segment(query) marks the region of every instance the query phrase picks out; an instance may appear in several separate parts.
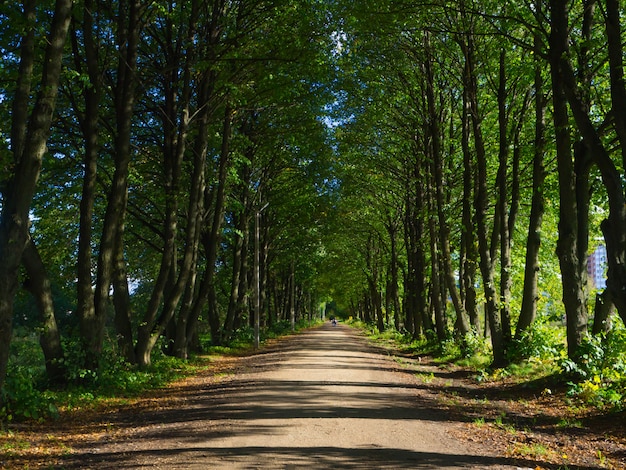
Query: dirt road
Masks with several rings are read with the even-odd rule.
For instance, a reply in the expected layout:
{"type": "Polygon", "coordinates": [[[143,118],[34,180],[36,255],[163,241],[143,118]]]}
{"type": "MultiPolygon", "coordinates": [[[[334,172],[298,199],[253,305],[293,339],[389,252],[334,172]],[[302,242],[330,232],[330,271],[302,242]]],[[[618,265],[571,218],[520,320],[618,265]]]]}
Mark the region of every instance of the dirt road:
{"type": "Polygon", "coordinates": [[[111,417],[111,432],[104,432],[99,442],[86,442],[67,460],[67,468],[74,468],[261,469],[394,469],[519,468],[503,458],[485,455],[485,451],[455,439],[450,431],[460,425],[431,403],[414,376],[381,351],[376,350],[353,330],[343,325],[335,326],[328,325],[291,337],[244,361],[243,369],[217,383],[190,382],[187,387],[172,392],[173,406],[147,410],[139,415],[111,417]]]}

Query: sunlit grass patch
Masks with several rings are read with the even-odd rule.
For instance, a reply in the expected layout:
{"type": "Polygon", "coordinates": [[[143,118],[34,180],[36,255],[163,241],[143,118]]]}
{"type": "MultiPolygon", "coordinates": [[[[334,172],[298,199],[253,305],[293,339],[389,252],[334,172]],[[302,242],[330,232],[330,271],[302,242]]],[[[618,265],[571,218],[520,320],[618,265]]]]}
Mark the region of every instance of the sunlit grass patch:
{"type": "Polygon", "coordinates": [[[415,375],[421,382],[425,384],[429,384],[433,382],[435,380],[435,376],[433,372],[429,373],[416,373],[415,375]]]}
{"type": "Polygon", "coordinates": [[[510,454],[515,455],[521,456],[529,458],[543,458],[551,454],[551,451],[545,446],[539,443],[533,443],[529,444],[525,443],[518,443],[516,442],[510,450],[510,454]]]}

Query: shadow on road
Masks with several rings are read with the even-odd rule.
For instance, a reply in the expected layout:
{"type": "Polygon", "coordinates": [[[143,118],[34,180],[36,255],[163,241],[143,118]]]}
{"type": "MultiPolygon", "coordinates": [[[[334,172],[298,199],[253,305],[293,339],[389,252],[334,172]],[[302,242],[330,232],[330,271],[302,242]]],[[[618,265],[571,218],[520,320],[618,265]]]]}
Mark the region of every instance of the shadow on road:
{"type": "Polygon", "coordinates": [[[389,422],[392,427],[407,421],[449,423],[453,420],[471,420],[471,416],[450,416],[438,401],[420,393],[420,383],[406,379],[407,372],[347,328],[326,326],[290,338],[242,361],[242,366],[234,376],[221,383],[211,383],[200,386],[196,383],[169,391],[176,396],[169,406],[157,409],[149,408],[130,414],[122,411],[109,418],[111,427],[117,430],[98,442],[88,441],[75,447],[76,452],[65,460],[65,468],[123,469],[128,468],[300,468],[315,469],[338,468],[352,469],[375,468],[535,468],[537,464],[531,460],[490,457],[457,452],[453,449],[438,451],[410,450],[395,446],[377,447],[373,444],[335,446],[333,432],[328,430],[328,445],[316,445],[315,425],[347,422],[355,432],[374,423],[389,422]],[[295,431],[296,422],[298,426],[311,425],[311,435],[304,434],[289,445],[281,445],[281,439],[295,431]],[[366,371],[371,374],[372,381],[360,379],[366,371]]]}
{"type": "MultiPolygon", "coordinates": [[[[244,447],[221,449],[206,447],[198,447],[192,450],[184,449],[153,450],[139,452],[100,454],[93,460],[85,457],[75,468],[126,469],[152,466],[147,463],[140,466],[136,464],[137,459],[155,462],[161,460],[169,461],[175,458],[176,464],[170,464],[162,468],[179,469],[209,468],[302,469],[447,469],[462,468],[477,469],[516,468],[520,470],[530,470],[535,467],[532,462],[521,459],[498,458],[481,456],[408,451],[403,449],[381,449],[359,448],[350,449],[331,447],[268,448],[262,447],[244,447]],[[251,458],[264,463],[252,466],[244,464],[251,458]],[[206,456],[211,456],[211,462],[206,462],[206,456]]],[[[590,467],[568,467],[573,470],[594,470],[590,467]]],[[[557,470],[558,466],[543,466],[540,468],[557,470]]]]}

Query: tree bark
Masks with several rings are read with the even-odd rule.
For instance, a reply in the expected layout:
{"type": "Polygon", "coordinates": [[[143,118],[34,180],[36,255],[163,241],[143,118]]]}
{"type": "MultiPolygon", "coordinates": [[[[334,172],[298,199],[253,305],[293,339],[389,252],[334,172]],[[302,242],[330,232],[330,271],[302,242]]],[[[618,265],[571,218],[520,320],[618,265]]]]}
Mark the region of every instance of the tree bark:
{"type": "Polygon", "coordinates": [[[187,191],[188,197],[182,255],[179,266],[177,255],[179,204],[182,168],[187,150],[187,138],[191,124],[192,80],[192,63],[198,56],[192,45],[196,34],[198,3],[194,1],[191,6],[188,20],[185,29],[168,22],[155,36],[162,42],[167,66],[163,74],[164,103],[162,114],[163,142],[163,164],[166,205],[163,230],[163,245],[160,269],[142,323],[139,328],[136,349],[137,360],[141,366],[149,365],[151,353],[159,337],[167,330],[171,343],[169,353],[182,358],[187,358],[188,335],[187,329],[195,284],[201,218],[203,209],[204,174],[206,155],[207,102],[209,98],[211,85],[210,73],[204,74],[198,82],[197,99],[197,136],[192,155],[192,172],[187,191]],[[178,318],[173,319],[178,309],[178,318]]]}
{"type": "Polygon", "coordinates": [[[497,179],[498,190],[497,211],[500,219],[499,224],[500,233],[499,237],[500,243],[500,297],[499,302],[503,347],[506,353],[512,338],[511,327],[511,314],[510,310],[512,281],[511,274],[511,237],[509,221],[508,186],[507,170],[509,166],[509,152],[507,98],[506,51],[501,49],[499,59],[499,80],[497,96],[498,106],[499,148],[498,156],[499,164],[497,179]]]}
{"type": "Polygon", "coordinates": [[[123,230],[119,230],[114,257],[114,268],[112,280],[113,290],[113,301],[115,313],[114,322],[120,353],[129,364],[136,364],[136,358],[133,340],[132,318],[130,292],[125,258],[124,253],[123,230]]]}
{"type": "Polygon", "coordinates": [[[560,207],[559,212],[559,236],[557,251],[561,267],[563,290],[563,301],[566,313],[568,349],[568,356],[576,361],[577,350],[586,332],[586,299],[579,271],[578,248],[578,212],[575,185],[576,177],[572,155],[566,92],[563,80],[562,64],[568,49],[568,20],[566,2],[562,0],[551,0],[551,9],[550,59],[553,91],[553,115],[555,131],[559,180],[560,207]]]}
{"type": "Polygon", "coordinates": [[[382,301],[380,292],[378,286],[379,279],[378,258],[380,254],[379,249],[373,235],[370,235],[367,242],[366,253],[366,265],[367,271],[366,275],[368,284],[369,291],[367,296],[371,304],[371,315],[376,322],[378,330],[382,333],[385,329],[385,326],[382,309],[382,301]]]}
{"type": "Polygon", "coordinates": [[[440,269],[440,261],[441,253],[439,247],[439,239],[437,227],[436,202],[433,195],[434,189],[431,181],[432,177],[429,176],[427,185],[428,209],[428,219],[430,258],[431,271],[430,274],[430,293],[431,305],[435,320],[435,328],[438,339],[440,343],[448,339],[448,328],[446,314],[446,307],[442,290],[445,288],[441,282],[440,269]]]}
{"type": "MultiPolygon", "coordinates": [[[[620,208],[620,199],[624,199],[622,187],[617,184],[623,180],[619,175],[613,175],[616,169],[608,163],[598,162],[599,166],[604,169],[602,173],[610,200],[615,200],[610,206],[611,212],[608,219],[603,223],[602,227],[607,243],[608,271],[608,286],[613,300],[624,323],[626,323],[626,266],[626,214],[623,203],[620,208]]],[[[621,13],[623,9],[618,0],[607,0],[605,22],[609,57],[612,106],[615,130],[619,141],[622,154],[622,168],[626,168],[626,122],[623,111],[626,107],[626,90],[623,65],[623,47],[621,27],[621,13]]],[[[605,161],[608,156],[601,152],[598,157],[605,161]]]]}
{"type": "Polygon", "coordinates": [[[592,332],[593,335],[597,335],[603,333],[608,333],[611,328],[611,317],[615,311],[615,307],[609,290],[605,289],[604,291],[596,294],[596,300],[594,309],[595,311],[592,332]]]}
{"type": "Polygon", "coordinates": [[[63,53],[71,17],[72,0],[57,0],[46,44],[40,91],[34,106],[30,112],[29,98],[35,58],[35,12],[36,2],[27,1],[24,5],[24,14],[28,28],[22,42],[17,87],[13,103],[11,138],[11,148],[14,160],[14,169],[8,180],[1,185],[3,194],[2,209],[0,216],[0,389],[4,386],[9,356],[13,325],[13,304],[18,285],[19,268],[24,250],[28,242],[29,224],[29,212],[38,179],[55,108],[62,66],[63,53]]]}
{"type": "Polygon", "coordinates": [[[476,282],[475,278],[478,264],[478,254],[476,245],[475,228],[472,210],[472,201],[474,197],[475,176],[470,148],[470,122],[471,110],[468,98],[468,87],[463,87],[462,133],[463,173],[462,229],[461,240],[460,270],[461,290],[460,294],[464,302],[465,309],[469,316],[471,327],[477,335],[481,330],[477,304],[477,296],[475,286],[476,282]]]}
{"type": "Polygon", "coordinates": [[[441,254],[440,259],[443,271],[442,275],[445,280],[445,284],[452,300],[456,315],[455,330],[460,337],[464,338],[469,331],[469,327],[464,306],[457,288],[457,282],[452,265],[452,259],[450,247],[450,232],[446,215],[444,191],[445,182],[443,170],[439,116],[436,109],[434,76],[432,68],[432,58],[430,54],[430,41],[427,33],[425,39],[427,57],[425,61],[426,91],[429,124],[427,131],[429,136],[432,165],[434,180],[434,194],[438,225],[439,230],[436,235],[439,239],[441,254]]]}
{"type": "Polygon", "coordinates": [[[474,204],[476,220],[479,256],[479,265],[483,282],[486,315],[491,337],[493,353],[493,367],[501,367],[507,364],[502,328],[497,303],[497,291],[495,287],[494,272],[494,265],[492,261],[490,241],[488,235],[487,219],[488,203],[487,172],[486,152],[481,127],[481,120],[478,105],[478,91],[475,70],[475,54],[472,33],[470,32],[459,41],[465,58],[464,80],[463,84],[466,90],[473,132],[477,171],[476,176],[476,194],[474,204]]]}
{"type": "Polygon", "coordinates": [[[389,305],[393,311],[394,325],[395,329],[399,332],[401,325],[400,320],[402,315],[399,296],[399,290],[398,285],[399,281],[398,276],[398,265],[397,230],[398,232],[397,222],[393,220],[392,221],[390,216],[387,225],[387,230],[389,235],[391,248],[390,257],[390,276],[388,293],[390,298],[389,301],[389,305]]]}
{"type": "Polygon", "coordinates": [[[230,159],[230,142],[233,114],[233,108],[226,107],[223,121],[222,140],[216,186],[210,189],[207,186],[207,191],[214,190],[214,197],[207,196],[205,199],[209,200],[213,199],[212,218],[209,231],[203,237],[202,243],[205,249],[206,267],[203,281],[208,305],[208,316],[212,339],[214,344],[220,344],[222,339],[220,330],[222,326],[217,305],[215,287],[215,266],[224,218],[224,211],[227,177],[230,159]]]}
{"type": "Polygon", "coordinates": [[[243,250],[245,244],[243,240],[248,229],[248,217],[246,213],[241,213],[236,216],[236,223],[237,231],[233,245],[233,258],[230,295],[227,314],[224,323],[224,340],[229,341],[235,328],[236,319],[240,311],[240,305],[241,297],[239,292],[242,287],[241,280],[242,276],[246,276],[246,272],[242,269],[243,265],[243,260],[247,254],[243,250]]]}
{"type": "Polygon", "coordinates": [[[547,99],[544,94],[544,83],[542,71],[541,52],[541,39],[536,35],[534,40],[535,62],[535,75],[534,79],[535,97],[534,107],[535,113],[535,122],[532,188],[531,208],[526,245],[525,267],[521,309],[516,329],[515,337],[518,341],[524,332],[533,324],[536,315],[539,296],[538,288],[539,260],[539,252],[541,244],[541,229],[544,211],[544,189],[545,171],[544,164],[545,142],[545,120],[547,99]]]}
{"type": "Polygon", "coordinates": [[[92,253],[94,209],[96,194],[98,156],[100,151],[99,139],[100,109],[103,88],[98,57],[98,50],[94,36],[95,29],[94,18],[96,7],[93,0],[85,0],[82,25],[76,25],[72,35],[73,52],[77,69],[81,70],[84,62],[90,85],[83,88],[84,112],[78,109],[74,110],[79,120],[85,148],[83,159],[84,165],[84,171],[82,193],[80,204],[79,231],[77,262],[77,280],[76,284],[77,296],[76,318],[95,318],[95,312],[92,267],[93,258],[92,253]],[[81,54],[79,42],[82,36],[84,50],[81,54]]]}
{"type": "MultiPolygon", "coordinates": [[[[128,183],[129,169],[132,153],[131,146],[132,120],[134,112],[138,49],[142,24],[142,13],[145,7],[139,0],[120,1],[117,29],[117,45],[118,51],[117,80],[113,90],[115,115],[114,157],[115,169],[108,197],[99,249],[93,317],[86,311],[87,316],[80,319],[81,334],[84,342],[85,356],[85,368],[97,371],[101,357],[105,324],[109,310],[109,292],[114,280],[114,272],[120,268],[116,264],[117,244],[122,243],[128,195],[128,183]]],[[[118,315],[129,315],[125,311],[118,315]]]]}
{"type": "Polygon", "coordinates": [[[63,384],[67,379],[67,370],[64,359],[65,356],[61,341],[61,337],[56,320],[51,284],[43,262],[37,249],[32,240],[29,240],[23,253],[22,262],[27,274],[27,278],[24,283],[24,287],[34,296],[40,316],[40,342],[43,352],[48,380],[53,384],[63,384]]]}

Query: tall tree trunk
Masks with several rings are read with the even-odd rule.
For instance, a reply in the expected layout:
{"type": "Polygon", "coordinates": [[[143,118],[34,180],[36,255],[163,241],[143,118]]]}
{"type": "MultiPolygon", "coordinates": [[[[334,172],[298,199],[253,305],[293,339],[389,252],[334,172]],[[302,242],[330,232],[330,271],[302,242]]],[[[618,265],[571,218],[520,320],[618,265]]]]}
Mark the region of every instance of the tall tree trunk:
{"type": "Polygon", "coordinates": [[[404,222],[404,234],[407,257],[407,268],[404,280],[405,326],[408,332],[412,334],[413,338],[417,338],[420,333],[420,324],[418,314],[416,285],[417,281],[417,239],[415,227],[416,220],[413,216],[413,209],[412,196],[407,188],[404,222]]]}
{"type": "Polygon", "coordinates": [[[295,332],[296,314],[296,292],[295,269],[295,264],[292,258],[290,269],[289,283],[290,287],[290,318],[291,330],[295,332]]]}
{"type": "Polygon", "coordinates": [[[227,106],[224,112],[222,135],[222,144],[220,154],[215,193],[213,212],[213,219],[211,223],[210,229],[203,241],[203,244],[205,248],[206,256],[208,295],[208,309],[209,323],[214,344],[220,344],[221,340],[221,332],[220,334],[221,323],[217,306],[215,287],[215,266],[224,218],[224,210],[226,195],[227,176],[228,172],[230,157],[230,143],[232,123],[234,112],[232,108],[227,106]]]}
{"type": "Polygon", "coordinates": [[[393,220],[388,220],[387,228],[390,239],[391,250],[390,257],[390,276],[388,293],[390,298],[389,301],[390,306],[393,312],[394,324],[396,330],[400,330],[401,309],[399,296],[398,281],[398,259],[397,236],[397,223],[393,220]]]}
{"type": "MultiPolygon", "coordinates": [[[[248,257],[250,242],[250,232],[249,230],[250,222],[249,216],[246,223],[246,227],[243,233],[242,248],[242,255],[239,270],[240,270],[238,295],[237,304],[237,310],[235,313],[235,328],[239,328],[242,324],[243,318],[250,303],[250,296],[251,288],[248,281],[249,277],[249,268],[248,257]]],[[[271,295],[267,295],[268,288],[267,284],[267,280],[264,276],[262,284],[264,287],[265,298],[271,299],[271,295]]],[[[247,209],[248,215],[250,212],[250,208],[247,209]]],[[[262,300],[264,300],[262,294],[262,300]]]]}
{"type": "Polygon", "coordinates": [[[578,212],[575,187],[576,177],[572,155],[566,92],[563,80],[562,61],[566,60],[568,36],[568,19],[566,2],[562,0],[551,0],[551,9],[550,57],[553,93],[553,115],[556,138],[557,159],[559,179],[560,208],[559,213],[559,236],[557,251],[561,267],[563,290],[563,301],[566,313],[568,349],[569,358],[575,359],[580,345],[586,332],[586,322],[587,316],[584,286],[579,272],[578,247],[578,212]]]}
{"type": "Polygon", "coordinates": [[[518,341],[524,332],[533,324],[536,315],[539,296],[538,287],[539,261],[539,252],[541,244],[541,229],[544,211],[544,189],[545,171],[544,164],[545,142],[545,121],[547,101],[544,92],[544,84],[542,67],[543,63],[539,57],[542,51],[541,40],[536,34],[534,39],[535,71],[534,81],[535,97],[534,107],[535,113],[535,127],[533,152],[532,188],[531,209],[526,242],[526,252],[521,310],[516,329],[515,337],[518,341]]]}
{"type": "Polygon", "coordinates": [[[9,357],[13,326],[13,303],[18,287],[19,266],[29,235],[29,213],[41,167],[55,107],[62,67],[63,53],[71,17],[72,0],[57,0],[46,44],[40,91],[34,106],[31,111],[30,97],[35,58],[35,33],[36,1],[25,1],[24,14],[27,31],[22,40],[17,86],[13,99],[11,141],[14,164],[13,171],[8,180],[0,183],[2,191],[2,209],[0,215],[0,390],[4,385],[9,357]]]}
{"type": "Polygon", "coordinates": [[[181,177],[185,156],[187,152],[187,138],[191,124],[192,80],[191,64],[198,57],[193,45],[197,31],[196,24],[199,6],[197,1],[193,0],[185,29],[168,21],[163,28],[166,69],[163,73],[164,102],[162,111],[164,183],[166,200],[163,233],[163,247],[159,273],[153,287],[152,294],[139,329],[136,349],[138,362],[142,366],[149,364],[151,352],[160,336],[167,331],[169,353],[185,359],[188,353],[187,348],[190,343],[187,331],[195,285],[201,219],[203,208],[204,172],[207,149],[206,127],[209,113],[206,104],[210,97],[212,82],[210,71],[204,73],[198,83],[197,100],[198,111],[196,115],[197,135],[192,154],[193,169],[187,192],[189,198],[186,213],[184,245],[180,265],[177,260],[178,219],[181,177]],[[161,311],[157,320],[159,307],[161,311]]]}
{"type": "MultiPolygon", "coordinates": [[[[626,270],[626,217],[623,203],[620,210],[620,198],[618,194],[619,189],[623,200],[623,188],[618,187],[618,182],[623,179],[613,173],[617,171],[607,163],[597,164],[605,169],[602,172],[609,198],[613,200],[609,217],[602,226],[607,246],[608,270],[608,279],[607,286],[611,293],[611,297],[624,323],[626,323],[626,270]]],[[[623,56],[624,52],[620,22],[623,8],[618,0],[607,0],[605,22],[608,46],[610,70],[611,96],[615,130],[619,139],[622,155],[622,168],[626,168],[626,118],[622,110],[626,109],[626,87],[624,76],[623,56]]],[[[607,155],[601,153],[602,160],[606,160],[607,155]]]]}
{"type": "Polygon", "coordinates": [[[500,53],[499,66],[498,105],[499,141],[499,167],[497,179],[498,189],[498,205],[500,236],[500,299],[499,304],[503,346],[505,353],[512,338],[511,327],[511,314],[510,310],[512,281],[511,274],[511,237],[509,221],[508,188],[507,168],[509,167],[509,152],[507,100],[506,52],[503,48],[500,53]]]}
{"type": "MultiPolygon", "coordinates": [[[[100,361],[104,336],[104,329],[109,310],[109,291],[113,281],[115,270],[120,268],[116,266],[116,246],[123,238],[123,228],[126,214],[129,168],[132,154],[131,145],[132,120],[134,112],[138,48],[142,23],[142,14],[144,9],[139,0],[120,1],[117,29],[117,44],[118,52],[117,81],[113,89],[114,98],[115,118],[114,157],[115,169],[108,198],[100,242],[93,316],[90,311],[85,311],[86,316],[80,319],[81,336],[84,342],[86,368],[96,370],[100,361]]],[[[121,311],[119,315],[127,315],[121,311]]]]}
{"type": "Polygon", "coordinates": [[[268,299],[268,285],[271,274],[270,257],[270,228],[267,213],[261,213],[261,224],[260,257],[260,304],[262,315],[261,324],[267,326],[271,326],[276,319],[271,310],[268,299]]]}
{"type": "Polygon", "coordinates": [[[194,341],[197,335],[196,325],[190,325],[192,318],[193,304],[195,297],[195,293],[197,286],[197,277],[198,273],[197,266],[199,249],[198,251],[197,247],[194,256],[193,264],[181,303],[177,318],[172,318],[170,324],[173,324],[173,355],[178,358],[183,359],[187,359],[191,351],[194,347],[194,341]]]}
{"type": "Polygon", "coordinates": [[[378,259],[380,254],[377,242],[374,239],[375,235],[370,235],[367,242],[366,251],[366,275],[368,286],[368,293],[366,297],[368,298],[371,306],[371,315],[376,322],[378,330],[382,333],[385,329],[385,326],[382,309],[382,300],[378,286],[379,278],[379,270],[378,259]]]}
{"type": "Polygon", "coordinates": [[[243,259],[247,254],[243,252],[244,242],[244,234],[247,230],[248,223],[246,214],[242,213],[236,216],[236,223],[237,233],[233,245],[233,259],[229,301],[227,313],[224,323],[224,331],[223,336],[225,341],[229,340],[234,330],[236,318],[240,309],[239,302],[241,298],[239,291],[242,286],[241,280],[241,276],[246,274],[242,269],[243,259]]]}
{"type": "MultiPolygon", "coordinates": [[[[200,141],[197,145],[194,153],[193,170],[190,184],[183,255],[180,264],[180,270],[173,280],[167,292],[160,316],[155,323],[155,317],[156,311],[149,311],[139,330],[137,345],[137,358],[140,366],[145,366],[149,364],[152,350],[174,316],[184,294],[192,286],[188,284],[191,278],[195,280],[197,260],[204,209],[204,173],[207,148],[203,146],[204,138],[200,136],[200,141]]],[[[174,337],[173,353],[182,357],[187,356],[187,351],[179,348],[189,345],[188,336],[184,340],[178,336],[187,331],[190,309],[179,310],[179,316],[174,337]]],[[[183,112],[183,123],[179,132],[175,163],[172,167],[172,183],[177,192],[177,181],[181,166],[187,129],[186,118],[189,113],[183,112]]],[[[175,261],[175,244],[166,242],[165,247],[172,250],[172,260],[169,271],[170,275],[174,275],[175,261]]],[[[171,226],[175,227],[175,214],[170,217],[172,221],[171,226]]],[[[176,233],[171,233],[168,238],[174,238],[176,233]]],[[[171,204],[176,207],[176,203],[174,199],[171,204]]],[[[199,127],[203,128],[204,120],[199,127]]]]}
{"type": "Polygon", "coordinates": [[[448,329],[446,313],[446,305],[443,293],[445,286],[441,283],[440,262],[441,252],[439,246],[439,238],[437,228],[436,201],[435,200],[432,177],[427,178],[427,185],[426,192],[427,196],[429,240],[430,254],[430,296],[431,308],[434,315],[436,335],[440,343],[448,339],[448,329]]]}
{"type": "Polygon", "coordinates": [[[119,230],[116,245],[116,250],[114,256],[115,264],[112,281],[113,289],[113,301],[115,308],[115,315],[114,320],[120,352],[127,362],[131,364],[136,364],[136,359],[133,338],[130,293],[126,264],[124,257],[124,253],[123,230],[119,230]]]}
{"type": "Polygon", "coordinates": [[[470,120],[471,110],[468,98],[467,87],[464,87],[463,94],[462,133],[463,173],[462,229],[461,238],[460,274],[461,286],[461,296],[473,330],[477,335],[481,330],[477,304],[477,296],[475,287],[478,255],[475,236],[475,225],[473,219],[471,202],[474,198],[474,187],[476,179],[474,175],[472,156],[470,149],[470,120]]]}
{"type": "Polygon", "coordinates": [[[432,66],[432,58],[430,54],[430,38],[426,32],[425,40],[427,55],[425,63],[426,81],[426,91],[428,111],[428,131],[431,153],[432,167],[434,178],[434,195],[439,229],[437,235],[440,243],[442,273],[456,313],[455,330],[462,339],[469,331],[465,309],[459,292],[457,288],[457,282],[452,265],[452,259],[450,247],[450,232],[446,215],[444,191],[445,181],[443,169],[439,115],[436,109],[435,98],[435,84],[432,66]]]}
{"type": "Polygon", "coordinates": [[[72,38],[73,53],[77,70],[81,70],[84,61],[86,67],[86,71],[89,78],[89,86],[85,86],[83,92],[85,106],[84,113],[77,109],[75,112],[79,120],[84,142],[84,171],[82,193],[80,204],[79,233],[77,261],[77,307],[76,314],[77,318],[95,318],[95,312],[92,267],[92,253],[94,206],[96,197],[97,165],[100,148],[98,136],[99,132],[100,104],[102,93],[102,86],[101,73],[98,58],[98,50],[94,36],[95,29],[94,22],[94,15],[97,10],[93,0],[85,0],[82,16],[82,25],[78,25],[73,31],[72,38]],[[84,56],[80,53],[79,40],[82,35],[84,47],[84,56]]]}
{"type": "MultiPolygon", "coordinates": [[[[413,337],[418,338],[422,331],[427,332],[434,332],[433,323],[427,307],[426,271],[425,238],[426,231],[424,221],[425,206],[424,171],[422,167],[422,158],[419,151],[415,149],[410,165],[411,173],[408,178],[407,199],[407,205],[405,223],[407,235],[409,264],[407,275],[408,281],[405,289],[412,309],[413,337]]],[[[418,146],[417,142],[413,145],[418,146]]]]}
{"type": "Polygon", "coordinates": [[[477,166],[475,208],[479,254],[479,265],[483,282],[483,287],[485,299],[485,308],[488,326],[490,331],[493,354],[493,367],[501,367],[507,363],[505,352],[505,347],[497,302],[497,291],[495,287],[494,272],[494,265],[492,261],[490,242],[488,235],[487,219],[488,201],[486,151],[481,128],[481,120],[478,105],[478,90],[475,71],[475,53],[472,34],[470,31],[460,42],[465,58],[464,83],[466,90],[473,132],[477,166]]]}

